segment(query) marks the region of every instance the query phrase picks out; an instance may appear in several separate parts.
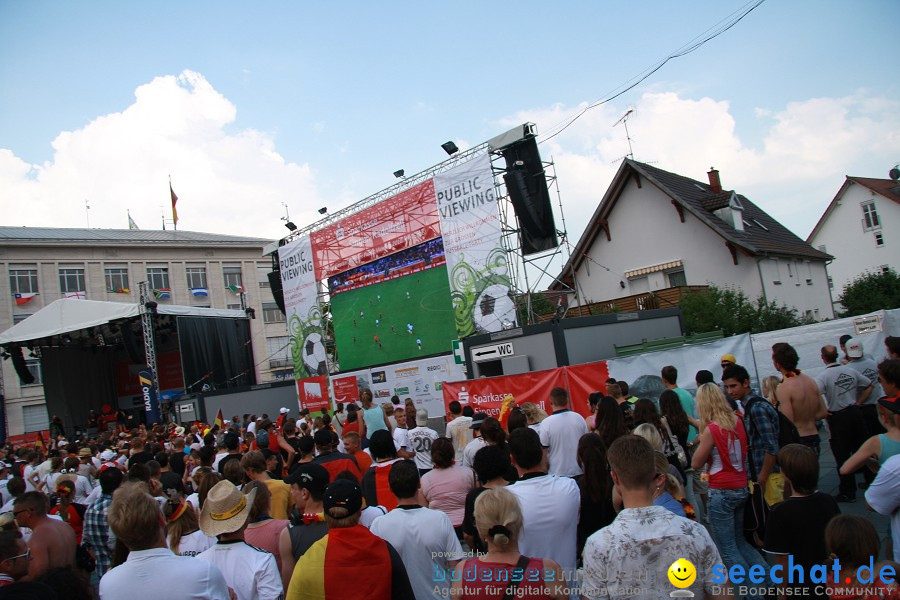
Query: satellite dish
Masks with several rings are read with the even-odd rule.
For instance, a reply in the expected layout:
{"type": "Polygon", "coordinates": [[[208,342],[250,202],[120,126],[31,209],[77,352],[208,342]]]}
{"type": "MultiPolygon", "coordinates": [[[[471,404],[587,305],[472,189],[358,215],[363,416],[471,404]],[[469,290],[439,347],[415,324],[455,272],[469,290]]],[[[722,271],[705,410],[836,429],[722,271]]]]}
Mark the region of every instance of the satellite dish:
{"type": "Polygon", "coordinates": [[[893,167],[889,172],[889,175],[892,180],[896,181],[900,180],[900,165],[893,167]]]}

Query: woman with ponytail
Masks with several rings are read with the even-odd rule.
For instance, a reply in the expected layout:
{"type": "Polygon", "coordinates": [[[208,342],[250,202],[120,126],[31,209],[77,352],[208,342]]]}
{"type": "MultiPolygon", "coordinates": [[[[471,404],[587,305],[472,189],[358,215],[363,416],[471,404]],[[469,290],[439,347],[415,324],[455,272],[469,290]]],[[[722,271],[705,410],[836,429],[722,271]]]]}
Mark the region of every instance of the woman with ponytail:
{"type": "Polygon", "coordinates": [[[216,544],[216,538],[206,536],[200,529],[197,514],[190,503],[189,504],[179,492],[173,492],[168,498],[163,507],[163,512],[167,520],[166,539],[169,548],[175,555],[193,557],[216,544]]]}
{"type": "Polygon", "coordinates": [[[460,562],[457,568],[462,574],[454,574],[451,597],[482,600],[504,597],[495,591],[500,582],[509,582],[505,591],[505,597],[533,600],[563,600],[569,597],[564,592],[565,584],[560,566],[552,560],[522,556],[518,549],[518,537],[523,524],[523,518],[516,496],[502,487],[490,489],[479,496],[475,503],[475,515],[476,527],[481,537],[487,544],[488,552],[473,559],[460,562]],[[524,569],[523,577],[519,578],[511,576],[516,569],[524,569]]]}

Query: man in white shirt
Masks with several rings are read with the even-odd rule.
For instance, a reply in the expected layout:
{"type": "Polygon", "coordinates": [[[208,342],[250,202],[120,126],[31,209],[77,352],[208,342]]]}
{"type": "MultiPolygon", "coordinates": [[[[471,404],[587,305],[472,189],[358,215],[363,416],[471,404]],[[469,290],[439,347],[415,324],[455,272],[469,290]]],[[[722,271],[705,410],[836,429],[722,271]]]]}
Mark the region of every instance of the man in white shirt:
{"type": "Polygon", "coordinates": [[[115,600],[121,598],[132,600],[155,600],[161,596],[159,585],[147,585],[153,582],[167,582],[164,597],[175,599],[199,599],[220,600],[229,598],[229,590],[222,572],[214,565],[194,558],[177,556],[166,547],[165,520],[155,499],[147,493],[146,486],[140,482],[124,485],[117,493],[109,506],[109,524],[116,537],[131,550],[125,562],[107,572],[100,581],[99,591],[101,600],[115,600]]]}
{"type": "Polygon", "coordinates": [[[588,600],[629,599],[656,599],[670,596],[665,592],[674,591],[669,572],[678,560],[685,559],[693,565],[696,579],[688,585],[677,585],[695,598],[727,598],[731,590],[724,582],[717,586],[713,580],[713,567],[722,563],[718,550],[705,528],[696,522],[673,514],[666,508],[653,505],[653,495],[660,479],[656,475],[654,450],[646,440],[636,435],[626,435],[617,439],[609,448],[608,459],[616,489],[622,498],[624,507],[612,524],[597,531],[588,538],[583,553],[584,572],[583,597],[588,600]]]}
{"type": "Polygon", "coordinates": [[[478,450],[484,447],[486,443],[480,434],[480,428],[484,421],[488,417],[486,413],[479,412],[474,414],[471,420],[470,429],[472,432],[473,438],[463,449],[461,466],[473,467],[474,462],[474,457],[478,450]]]}
{"type": "Polygon", "coordinates": [[[510,433],[509,442],[512,462],[520,476],[520,480],[506,488],[518,498],[523,517],[523,525],[518,542],[520,554],[532,557],[548,558],[557,562],[565,572],[574,572],[576,561],[577,527],[580,508],[580,493],[577,483],[571,478],[547,474],[547,460],[538,434],[530,428],[519,428],[510,433]]]}
{"type": "Polygon", "coordinates": [[[444,512],[424,507],[420,491],[420,480],[417,466],[413,461],[406,460],[395,463],[388,477],[390,489],[398,499],[398,506],[387,514],[376,518],[370,528],[373,533],[390,543],[399,554],[406,568],[416,598],[420,600],[430,598],[445,599],[449,590],[449,577],[435,577],[437,573],[450,572],[463,557],[462,548],[449,518],[444,512]]]}
{"type": "Polygon", "coordinates": [[[550,393],[550,401],[553,413],[541,422],[540,435],[541,444],[548,449],[549,469],[551,474],[568,477],[573,477],[582,474],[582,470],[577,461],[577,450],[579,441],[582,435],[588,433],[588,429],[583,417],[569,409],[568,393],[564,388],[556,387],[550,393]]]}
{"type": "Polygon", "coordinates": [[[419,408],[416,412],[416,427],[409,430],[408,435],[410,445],[415,454],[415,461],[421,477],[433,468],[433,464],[431,456],[431,447],[433,443],[439,436],[437,432],[427,426],[428,422],[428,410],[419,408]]]}
{"type": "Polygon", "coordinates": [[[244,540],[244,533],[248,524],[249,513],[255,499],[257,490],[253,489],[246,496],[229,481],[223,480],[211,488],[201,510],[199,521],[201,529],[207,536],[219,538],[217,544],[197,555],[197,559],[208,562],[218,567],[225,575],[227,582],[240,600],[282,600],[284,591],[281,577],[274,556],[270,553],[247,544],[244,540]]]}
{"type": "Polygon", "coordinates": [[[396,425],[392,431],[392,436],[394,440],[397,452],[397,456],[404,459],[413,457],[414,453],[408,438],[407,419],[406,413],[404,407],[395,407],[393,420],[394,418],[396,425]]]}
{"type": "Polygon", "coordinates": [[[472,417],[463,416],[461,404],[455,400],[449,403],[448,407],[450,419],[446,427],[446,436],[451,439],[456,453],[455,462],[461,466],[463,463],[463,450],[468,443],[472,440],[472,431],[470,427],[472,421],[472,417]]]}

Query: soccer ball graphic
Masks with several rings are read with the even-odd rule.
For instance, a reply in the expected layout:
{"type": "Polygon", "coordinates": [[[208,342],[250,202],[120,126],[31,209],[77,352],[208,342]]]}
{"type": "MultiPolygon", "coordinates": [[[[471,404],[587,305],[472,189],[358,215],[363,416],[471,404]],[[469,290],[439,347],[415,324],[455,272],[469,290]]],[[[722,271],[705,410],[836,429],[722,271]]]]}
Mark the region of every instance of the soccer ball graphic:
{"type": "Polygon", "coordinates": [[[315,375],[322,375],[327,374],[326,353],[323,341],[320,333],[313,332],[306,337],[303,344],[302,353],[303,362],[310,374],[315,375]]]}
{"type": "Polygon", "coordinates": [[[515,305],[509,294],[509,287],[502,285],[496,284],[487,287],[477,298],[474,309],[474,318],[477,328],[482,331],[489,332],[501,331],[504,322],[515,323],[517,319],[515,305]]]}

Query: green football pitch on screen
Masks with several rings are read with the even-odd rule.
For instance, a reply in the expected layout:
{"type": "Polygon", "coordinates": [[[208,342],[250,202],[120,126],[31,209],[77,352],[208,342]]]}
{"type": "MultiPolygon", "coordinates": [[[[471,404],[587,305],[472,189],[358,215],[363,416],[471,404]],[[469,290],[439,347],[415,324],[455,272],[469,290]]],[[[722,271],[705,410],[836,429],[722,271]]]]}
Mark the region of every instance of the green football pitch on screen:
{"type": "Polygon", "coordinates": [[[331,310],[333,317],[340,370],[345,371],[380,364],[401,361],[451,351],[451,341],[457,338],[446,266],[442,265],[395,279],[340,293],[331,298],[331,310]],[[411,333],[407,325],[412,325],[411,333]]]}

